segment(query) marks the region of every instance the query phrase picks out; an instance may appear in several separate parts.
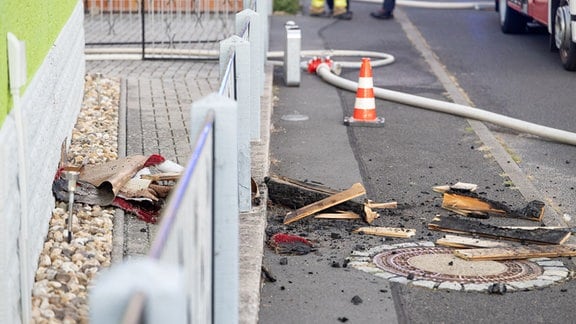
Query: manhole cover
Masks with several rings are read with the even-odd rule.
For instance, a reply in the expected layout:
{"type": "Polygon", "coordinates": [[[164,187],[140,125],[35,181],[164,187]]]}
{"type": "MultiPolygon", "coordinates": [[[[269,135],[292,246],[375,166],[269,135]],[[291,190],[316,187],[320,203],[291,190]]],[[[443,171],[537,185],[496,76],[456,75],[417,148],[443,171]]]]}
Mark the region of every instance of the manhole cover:
{"type": "Polygon", "coordinates": [[[490,287],[496,283],[505,285],[508,292],[540,288],[568,279],[569,271],[565,266],[562,261],[543,258],[524,260],[494,261],[467,261],[453,255],[453,250],[449,248],[436,246],[431,242],[422,241],[390,245],[378,246],[366,251],[353,251],[348,265],[391,281],[435,289],[445,289],[471,291],[489,291],[490,287]]]}
{"type": "Polygon", "coordinates": [[[426,279],[439,282],[448,281],[462,283],[490,283],[510,281],[529,280],[535,279],[542,274],[542,268],[533,262],[521,260],[507,261],[467,261],[454,256],[451,249],[442,247],[415,247],[392,250],[380,253],[374,257],[373,261],[380,268],[386,271],[407,277],[411,276],[415,279],[426,279]]]}

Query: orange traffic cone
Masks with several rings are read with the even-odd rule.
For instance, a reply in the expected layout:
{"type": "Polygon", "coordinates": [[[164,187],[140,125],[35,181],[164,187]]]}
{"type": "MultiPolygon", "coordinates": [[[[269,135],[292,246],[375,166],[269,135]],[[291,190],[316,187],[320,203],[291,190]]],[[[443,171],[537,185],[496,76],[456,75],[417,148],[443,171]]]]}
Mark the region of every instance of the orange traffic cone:
{"type": "Polygon", "coordinates": [[[344,122],[345,125],[356,126],[384,126],[384,118],[377,117],[376,113],[372,70],[369,58],[362,58],[362,62],[359,75],[358,87],[357,89],[353,117],[345,117],[344,122]]]}

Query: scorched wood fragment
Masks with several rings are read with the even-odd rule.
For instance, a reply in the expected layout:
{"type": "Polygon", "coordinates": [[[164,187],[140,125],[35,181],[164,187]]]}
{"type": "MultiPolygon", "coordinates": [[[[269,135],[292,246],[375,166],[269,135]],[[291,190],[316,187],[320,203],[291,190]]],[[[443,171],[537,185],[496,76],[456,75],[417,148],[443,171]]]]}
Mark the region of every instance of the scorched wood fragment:
{"type": "MultiPolygon", "coordinates": [[[[342,192],[325,186],[301,181],[285,177],[272,176],[265,179],[269,199],[273,202],[287,207],[291,209],[299,209],[317,202],[342,192]]],[[[326,209],[326,212],[330,212],[349,211],[361,216],[369,224],[378,216],[376,212],[372,211],[370,207],[365,206],[363,203],[350,199],[337,204],[326,209]]]]}
{"type": "Polygon", "coordinates": [[[475,193],[465,190],[450,190],[443,193],[443,198],[442,207],[446,209],[462,215],[478,218],[488,218],[492,215],[504,217],[527,219],[540,222],[543,216],[544,203],[540,201],[534,200],[530,202],[523,208],[514,210],[502,203],[484,198],[475,193]]]}
{"type": "MultiPolygon", "coordinates": [[[[268,190],[268,197],[273,202],[287,207],[291,209],[298,209],[311,204],[340,192],[342,190],[336,190],[322,185],[314,184],[285,177],[270,176],[265,179],[268,190]]],[[[360,215],[363,211],[363,204],[354,200],[350,200],[335,206],[339,209],[352,211],[360,215]]]]}
{"type": "Polygon", "coordinates": [[[361,227],[351,231],[354,233],[365,234],[370,235],[390,237],[403,238],[408,238],[414,236],[416,233],[415,229],[398,228],[386,227],[361,227]]]}
{"type": "Polygon", "coordinates": [[[508,247],[494,248],[482,248],[459,250],[454,251],[455,255],[466,260],[501,260],[522,259],[546,257],[565,257],[576,256],[576,245],[531,245],[529,246],[508,247]]]}
{"type": "Polygon", "coordinates": [[[456,248],[486,248],[505,247],[509,247],[513,244],[520,244],[518,243],[513,243],[509,241],[504,241],[488,239],[481,239],[473,237],[466,237],[446,234],[443,238],[437,240],[436,243],[437,245],[456,248]]]}
{"type": "Polygon", "coordinates": [[[289,224],[311,215],[317,212],[324,210],[341,203],[363,195],[365,194],[365,189],[360,183],[356,183],[346,190],[327,197],[323,199],[298,209],[296,211],[288,213],[285,217],[284,224],[289,224]]]}
{"type": "Polygon", "coordinates": [[[432,222],[428,224],[428,228],[432,230],[463,234],[476,235],[493,238],[524,242],[552,244],[562,244],[572,235],[570,231],[555,229],[537,228],[532,230],[528,230],[500,227],[482,223],[480,222],[453,216],[448,216],[444,217],[435,217],[432,222]]]}

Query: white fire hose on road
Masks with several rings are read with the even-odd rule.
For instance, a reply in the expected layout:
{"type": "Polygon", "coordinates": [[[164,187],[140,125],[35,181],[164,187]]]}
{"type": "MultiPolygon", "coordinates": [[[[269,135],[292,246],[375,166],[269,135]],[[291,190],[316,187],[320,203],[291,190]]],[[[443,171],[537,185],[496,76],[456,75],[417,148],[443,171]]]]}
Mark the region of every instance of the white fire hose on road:
{"type": "MultiPolygon", "coordinates": [[[[490,123],[557,142],[576,146],[576,133],[561,130],[509,117],[477,108],[459,104],[432,99],[395,91],[374,87],[374,97],[415,107],[449,114],[490,123]]],[[[351,68],[360,68],[360,63],[345,61],[339,61],[332,64],[322,63],[316,67],[315,73],[328,83],[340,88],[353,92],[357,91],[358,83],[341,77],[337,75],[342,67],[351,68]]],[[[376,59],[370,63],[373,68],[393,63],[395,58],[391,55],[379,52],[339,50],[310,50],[301,52],[301,56],[320,57],[343,56],[372,57],[376,59]]],[[[269,52],[268,58],[276,58],[284,56],[284,52],[269,52]]],[[[275,65],[283,65],[281,61],[268,61],[275,65]]],[[[301,66],[305,69],[307,63],[302,61],[301,66]]]]}
{"type": "MultiPolygon", "coordinates": [[[[576,146],[576,133],[574,133],[520,120],[469,106],[448,102],[427,98],[404,93],[375,87],[374,92],[375,97],[382,99],[416,107],[486,122],[512,129],[520,132],[535,135],[557,142],[576,146]]],[[[325,81],[333,85],[343,89],[355,92],[358,86],[357,83],[340,77],[332,73],[330,66],[326,63],[322,63],[316,68],[316,73],[325,81]]]]}

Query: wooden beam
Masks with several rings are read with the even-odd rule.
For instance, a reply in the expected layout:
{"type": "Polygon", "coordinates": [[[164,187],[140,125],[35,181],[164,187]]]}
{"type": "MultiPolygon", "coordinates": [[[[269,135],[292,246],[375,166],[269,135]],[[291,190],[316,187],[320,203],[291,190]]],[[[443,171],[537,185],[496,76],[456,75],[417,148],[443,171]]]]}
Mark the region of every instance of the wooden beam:
{"type": "Polygon", "coordinates": [[[556,244],[562,244],[571,236],[571,231],[556,229],[537,228],[532,230],[528,230],[500,227],[472,220],[459,217],[451,216],[442,217],[438,216],[431,221],[428,225],[429,229],[434,230],[460,234],[476,235],[493,238],[516,241],[533,243],[556,244]]]}
{"type": "MultiPolygon", "coordinates": [[[[307,182],[280,176],[271,176],[264,179],[267,186],[267,190],[268,198],[274,203],[282,205],[292,209],[298,209],[341,192],[341,190],[336,190],[319,184],[307,182]]],[[[348,200],[329,209],[327,212],[350,211],[359,215],[366,220],[364,204],[355,200],[348,200]]]]}
{"type": "Polygon", "coordinates": [[[511,242],[487,239],[483,239],[472,237],[467,237],[447,234],[442,238],[437,240],[436,243],[438,245],[456,248],[488,248],[503,247],[507,247],[511,246],[511,242]]]}
{"type": "Polygon", "coordinates": [[[364,203],[365,205],[366,206],[373,209],[393,209],[397,208],[397,202],[393,201],[394,202],[375,202],[369,199],[365,199],[364,203]]]}
{"type": "Polygon", "coordinates": [[[289,224],[304,218],[313,214],[357,197],[364,195],[366,192],[364,187],[359,183],[355,183],[348,189],[330,196],[326,198],[303,207],[293,212],[288,213],[285,217],[284,224],[289,224]]]}
{"type": "Polygon", "coordinates": [[[357,214],[353,212],[347,211],[340,211],[342,212],[330,213],[325,213],[317,214],[313,217],[315,218],[322,219],[361,219],[360,215],[357,214]]]}
{"type": "Polygon", "coordinates": [[[576,245],[526,245],[526,246],[492,248],[464,249],[459,249],[454,251],[455,255],[466,260],[502,260],[523,259],[545,257],[567,257],[576,256],[576,245]]]}
{"type": "Polygon", "coordinates": [[[408,238],[413,236],[417,233],[415,229],[398,228],[386,227],[361,227],[352,231],[353,233],[357,233],[371,235],[390,237],[404,238],[408,238]]]}

